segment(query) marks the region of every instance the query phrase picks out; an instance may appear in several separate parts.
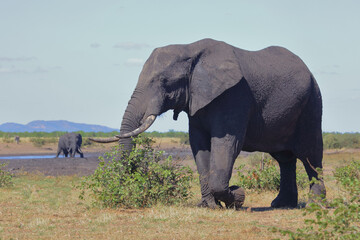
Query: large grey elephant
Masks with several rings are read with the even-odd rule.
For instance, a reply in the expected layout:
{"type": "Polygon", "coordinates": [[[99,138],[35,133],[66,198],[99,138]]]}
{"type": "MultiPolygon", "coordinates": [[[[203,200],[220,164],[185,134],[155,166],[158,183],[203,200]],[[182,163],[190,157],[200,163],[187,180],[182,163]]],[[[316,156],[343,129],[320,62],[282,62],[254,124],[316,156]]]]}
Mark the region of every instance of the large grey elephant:
{"type": "MultiPolygon", "coordinates": [[[[322,160],[323,148],[321,122],[322,116],[322,101],[320,91],[313,75],[299,57],[282,47],[270,47],[257,51],[248,51],[237,48],[220,41],[205,39],[190,44],[182,45],[171,45],[155,49],[144,65],[137,84],[123,117],[119,135],[112,138],[95,140],[99,142],[108,142],[119,141],[128,151],[132,146],[131,137],[143,132],[154,122],[155,118],[170,109],[174,110],[173,119],[177,119],[179,113],[183,111],[188,114],[190,143],[200,177],[202,199],[200,205],[216,209],[220,200],[228,206],[240,207],[245,199],[236,187],[229,187],[234,162],[241,150],[248,151],[260,151],[269,153],[279,162],[281,178],[279,195],[271,202],[271,207],[296,207],[298,202],[298,193],[296,183],[296,162],[299,158],[303,163],[309,178],[319,178],[316,168],[322,168],[322,160]]],[[[316,195],[325,194],[325,186],[321,180],[310,186],[310,192],[316,195]]]]}
{"type": "Polygon", "coordinates": [[[64,135],[63,135],[59,138],[58,147],[56,158],[61,154],[62,151],[66,158],[67,156],[68,158],[68,154],[70,154],[70,157],[75,157],[75,152],[79,153],[81,158],[85,157],[84,156],[82,151],[81,150],[82,138],[81,134],[77,133],[68,133],[64,135]]]}

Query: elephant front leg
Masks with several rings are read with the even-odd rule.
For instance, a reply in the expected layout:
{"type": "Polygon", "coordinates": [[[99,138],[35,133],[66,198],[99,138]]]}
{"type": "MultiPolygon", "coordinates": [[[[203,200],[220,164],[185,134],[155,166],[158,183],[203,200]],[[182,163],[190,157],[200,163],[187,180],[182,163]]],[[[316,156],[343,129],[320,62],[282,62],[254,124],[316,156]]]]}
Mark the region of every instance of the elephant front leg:
{"type": "Polygon", "coordinates": [[[202,197],[200,202],[197,207],[206,207],[213,208],[213,209],[221,207],[221,206],[218,200],[216,200],[210,190],[209,183],[210,153],[209,151],[198,151],[195,157],[195,159],[199,175],[199,179],[201,188],[201,193],[202,197]]]}
{"type": "Polygon", "coordinates": [[[220,201],[224,202],[227,208],[233,208],[231,207],[239,208],[243,205],[245,198],[245,191],[237,186],[233,186],[229,187],[229,183],[232,173],[234,163],[236,158],[240,152],[241,146],[241,142],[237,140],[236,136],[226,135],[225,137],[219,138],[215,137],[212,139],[211,152],[209,183],[210,191],[214,198],[220,201]]]}
{"type": "Polygon", "coordinates": [[[70,148],[69,151],[70,157],[73,158],[75,157],[76,149],[70,148]]]}
{"type": "Polygon", "coordinates": [[[191,148],[194,156],[197,168],[199,174],[199,178],[201,189],[201,200],[198,206],[201,207],[218,208],[221,206],[211,193],[209,188],[210,160],[210,150],[211,144],[210,137],[205,130],[198,126],[197,127],[197,122],[190,119],[189,135],[191,148]]]}

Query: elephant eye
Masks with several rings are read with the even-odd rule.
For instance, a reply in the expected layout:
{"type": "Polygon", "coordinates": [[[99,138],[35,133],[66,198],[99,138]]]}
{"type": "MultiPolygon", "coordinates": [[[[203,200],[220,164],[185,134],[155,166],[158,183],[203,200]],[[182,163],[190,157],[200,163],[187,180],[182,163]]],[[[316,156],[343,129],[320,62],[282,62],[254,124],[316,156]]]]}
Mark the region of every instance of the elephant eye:
{"type": "Polygon", "coordinates": [[[169,82],[169,80],[166,76],[162,75],[160,78],[160,81],[162,86],[166,86],[169,82]]]}

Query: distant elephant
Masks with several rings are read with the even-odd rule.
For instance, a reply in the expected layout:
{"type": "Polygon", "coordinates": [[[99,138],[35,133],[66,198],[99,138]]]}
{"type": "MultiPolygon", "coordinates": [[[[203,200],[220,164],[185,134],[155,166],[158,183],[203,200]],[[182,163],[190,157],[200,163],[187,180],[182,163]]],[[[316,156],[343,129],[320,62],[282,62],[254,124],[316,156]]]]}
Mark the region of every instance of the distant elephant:
{"type": "Polygon", "coordinates": [[[75,157],[75,152],[79,153],[81,158],[85,157],[84,156],[82,151],[81,150],[82,138],[81,134],[77,133],[68,133],[64,135],[63,135],[59,138],[58,147],[56,158],[61,154],[62,151],[66,158],[67,156],[68,158],[68,154],[70,154],[70,157],[75,157]]]}
{"type": "MultiPolygon", "coordinates": [[[[317,168],[322,168],[323,145],[321,124],[322,118],[322,100],[319,88],[313,75],[300,58],[284,48],[272,46],[258,51],[246,51],[213,39],[204,39],[191,44],[181,45],[171,45],[155,49],[144,65],[137,84],[124,114],[120,130],[120,135],[105,139],[92,139],[98,142],[111,142],[118,141],[129,151],[133,143],[130,137],[145,131],[154,122],[155,118],[170,109],[174,110],[173,119],[177,120],[178,115],[182,110],[188,114],[190,143],[200,177],[202,199],[199,205],[212,208],[217,208],[220,200],[227,206],[241,207],[244,200],[244,193],[235,186],[229,187],[234,162],[241,150],[253,152],[258,151],[270,153],[279,163],[281,179],[279,195],[271,202],[271,207],[296,207],[298,203],[298,194],[296,182],[296,161],[298,157],[303,163],[309,178],[319,179],[317,168]]],[[[319,182],[310,186],[310,193],[325,196],[326,191],[322,179],[319,182]]]]}
{"type": "Polygon", "coordinates": [[[20,137],[19,136],[15,136],[14,139],[14,140],[18,145],[20,141],[20,137]]]}

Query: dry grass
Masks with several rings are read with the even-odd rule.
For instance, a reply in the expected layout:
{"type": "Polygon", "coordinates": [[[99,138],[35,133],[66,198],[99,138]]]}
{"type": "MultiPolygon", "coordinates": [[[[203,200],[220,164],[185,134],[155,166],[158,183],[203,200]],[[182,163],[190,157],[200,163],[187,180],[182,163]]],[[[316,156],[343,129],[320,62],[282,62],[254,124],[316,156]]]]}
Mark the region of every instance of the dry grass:
{"type": "MultiPolygon", "coordinates": [[[[56,154],[58,142],[57,141],[50,143],[47,140],[46,144],[40,147],[35,146],[31,141],[30,137],[20,138],[20,143],[16,144],[12,137],[7,143],[4,138],[0,138],[0,155],[11,155],[44,154],[56,154]]],[[[154,138],[155,142],[154,147],[163,149],[168,148],[172,148],[179,147],[179,138],[154,138]]],[[[86,153],[95,152],[102,152],[109,151],[113,145],[114,147],[118,143],[102,144],[97,143],[93,143],[90,145],[82,146],[82,150],[86,153]]],[[[189,148],[189,145],[183,146],[185,148],[189,148]]],[[[43,138],[48,140],[51,138],[43,138]]]]}
{"type": "MultiPolygon", "coordinates": [[[[90,199],[84,202],[78,198],[79,190],[73,187],[80,181],[80,177],[48,177],[40,175],[33,175],[25,174],[14,178],[14,186],[9,188],[0,188],[0,239],[153,239],[264,239],[283,238],[278,233],[271,233],[268,229],[273,226],[294,230],[302,226],[304,218],[301,209],[285,209],[275,210],[268,207],[277,193],[273,192],[254,192],[248,191],[243,209],[239,211],[229,210],[218,210],[200,209],[195,206],[200,198],[198,183],[194,184],[193,191],[195,196],[187,204],[175,206],[158,206],[148,209],[131,210],[127,209],[101,209],[91,206],[90,199]]],[[[360,154],[356,152],[350,153],[324,154],[325,177],[328,194],[328,198],[333,198],[339,191],[331,174],[332,170],[339,166],[346,164],[350,159],[360,159],[360,154]]],[[[306,202],[306,190],[299,193],[301,203],[306,202]]],[[[242,159],[245,163],[248,159],[242,159]]]]}
{"type": "Polygon", "coordinates": [[[262,207],[269,205],[267,201],[274,197],[275,193],[249,194],[247,202],[252,203],[246,205],[242,211],[226,210],[212,210],[196,208],[196,198],[182,206],[158,206],[153,208],[136,210],[116,209],[99,209],[91,206],[89,202],[84,202],[78,199],[79,192],[71,186],[80,180],[76,177],[46,177],[39,175],[25,175],[16,178],[14,187],[6,189],[0,189],[0,237],[7,239],[135,239],[235,239],[243,238],[254,239],[270,239],[277,236],[268,232],[268,226],[276,226],[289,225],[296,227],[299,222],[300,210],[274,210],[262,207]]]}

